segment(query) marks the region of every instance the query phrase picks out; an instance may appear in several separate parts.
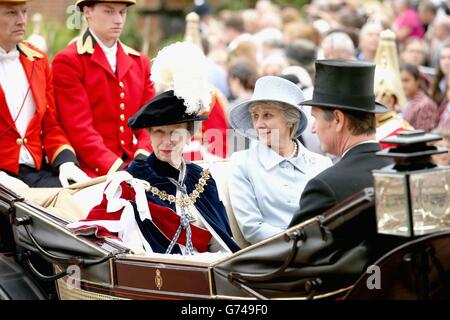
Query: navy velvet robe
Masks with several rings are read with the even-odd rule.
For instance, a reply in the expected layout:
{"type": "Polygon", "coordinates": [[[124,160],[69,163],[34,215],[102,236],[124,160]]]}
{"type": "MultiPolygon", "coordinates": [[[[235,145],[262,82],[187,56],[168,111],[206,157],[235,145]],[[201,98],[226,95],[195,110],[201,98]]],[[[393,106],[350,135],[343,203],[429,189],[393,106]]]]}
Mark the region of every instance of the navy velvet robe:
{"type": "MultiPolygon", "coordinates": [[[[217,187],[214,180],[211,176],[207,181],[203,192],[197,199],[194,205],[198,211],[225,243],[233,253],[240,249],[232,238],[232,234],[225,208],[219,197],[217,187]]],[[[153,153],[145,159],[134,160],[126,170],[135,178],[147,181],[153,186],[172,195],[176,195],[176,188],[174,184],[169,181],[168,177],[178,180],[180,172],[168,163],[160,160],[153,153]]],[[[154,251],[164,253],[168,245],[167,241],[161,237],[153,225],[148,221],[141,221],[137,219],[140,228],[149,243],[154,251]]],[[[189,195],[194,190],[196,185],[201,177],[201,173],[203,169],[199,166],[191,163],[186,163],[186,171],[184,184],[189,195]]],[[[176,204],[161,200],[150,192],[146,193],[148,200],[158,205],[168,207],[176,212],[176,204]]],[[[179,247],[175,246],[173,253],[180,253],[179,247]]]]}

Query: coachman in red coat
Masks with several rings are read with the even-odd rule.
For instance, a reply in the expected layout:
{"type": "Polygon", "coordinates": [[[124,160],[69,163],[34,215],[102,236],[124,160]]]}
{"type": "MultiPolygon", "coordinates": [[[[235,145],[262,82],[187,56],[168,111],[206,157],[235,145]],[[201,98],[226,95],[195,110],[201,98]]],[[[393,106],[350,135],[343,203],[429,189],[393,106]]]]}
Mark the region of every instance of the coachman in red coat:
{"type": "Polygon", "coordinates": [[[136,1],[77,1],[87,18],[89,28],[84,35],[57,54],[52,63],[56,102],[62,123],[77,154],[82,169],[91,176],[101,176],[122,169],[130,161],[140,155],[148,155],[150,146],[149,136],[145,129],[131,130],[127,125],[127,120],[156,94],[150,78],[150,63],[148,57],[117,41],[126,16],[126,7],[136,1]],[[105,16],[112,28],[106,30],[105,23],[99,24],[95,19],[104,12],[100,10],[109,10],[105,16]],[[115,56],[111,57],[111,48],[106,48],[104,40],[110,40],[113,32],[113,38],[115,56]]]}

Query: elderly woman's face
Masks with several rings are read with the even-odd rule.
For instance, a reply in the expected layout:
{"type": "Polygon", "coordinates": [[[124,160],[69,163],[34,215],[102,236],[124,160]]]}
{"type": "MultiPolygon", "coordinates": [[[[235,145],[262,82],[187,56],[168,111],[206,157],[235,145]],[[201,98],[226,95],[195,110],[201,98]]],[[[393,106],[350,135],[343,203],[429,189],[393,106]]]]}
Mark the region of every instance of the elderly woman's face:
{"type": "Polygon", "coordinates": [[[169,163],[178,168],[181,162],[183,149],[190,139],[190,133],[188,132],[186,123],[179,124],[159,126],[150,128],[150,135],[153,151],[158,159],[169,163]]]}
{"type": "Polygon", "coordinates": [[[250,109],[251,114],[252,118],[253,126],[260,141],[270,146],[279,145],[279,141],[283,141],[290,138],[290,128],[281,110],[275,107],[271,107],[270,105],[262,105],[254,104],[250,109]]]}

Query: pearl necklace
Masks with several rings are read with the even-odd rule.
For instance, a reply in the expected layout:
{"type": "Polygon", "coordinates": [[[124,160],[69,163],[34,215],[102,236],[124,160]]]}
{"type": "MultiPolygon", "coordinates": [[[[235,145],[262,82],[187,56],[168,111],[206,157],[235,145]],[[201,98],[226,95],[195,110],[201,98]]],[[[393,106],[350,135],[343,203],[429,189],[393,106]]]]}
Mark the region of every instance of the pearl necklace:
{"type": "Polygon", "coordinates": [[[288,160],[293,158],[297,155],[298,147],[297,142],[294,140],[292,140],[294,144],[294,149],[292,153],[288,156],[285,158],[288,160]]]}

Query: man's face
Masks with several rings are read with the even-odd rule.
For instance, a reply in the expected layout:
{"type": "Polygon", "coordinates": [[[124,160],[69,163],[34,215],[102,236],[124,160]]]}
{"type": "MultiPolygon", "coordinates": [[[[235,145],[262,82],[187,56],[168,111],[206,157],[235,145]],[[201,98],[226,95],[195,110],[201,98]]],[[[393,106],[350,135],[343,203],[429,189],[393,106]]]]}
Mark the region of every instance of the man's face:
{"type": "Polygon", "coordinates": [[[312,133],[316,133],[320,141],[322,151],[325,153],[335,154],[336,138],[337,133],[336,133],[334,121],[325,119],[325,112],[321,109],[313,106],[311,109],[311,115],[315,120],[311,129],[312,133]]]}
{"type": "Polygon", "coordinates": [[[436,24],[433,29],[433,34],[432,39],[439,42],[443,42],[444,41],[448,38],[449,34],[448,30],[448,26],[450,23],[450,18],[449,16],[445,16],[439,19],[436,19],[436,24]]]}
{"type": "Polygon", "coordinates": [[[91,7],[85,6],[83,11],[88,23],[89,27],[95,34],[98,37],[104,42],[114,42],[118,40],[122,32],[126,19],[128,7],[126,4],[116,3],[98,3],[91,7]]]}
{"type": "Polygon", "coordinates": [[[426,52],[424,47],[421,43],[420,41],[414,41],[410,43],[409,43],[403,52],[402,56],[403,62],[408,63],[416,65],[421,65],[424,63],[426,56],[426,52]]]}
{"type": "Polygon", "coordinates": [[[9,51],[12,49],[24,39],[26,27],[27,19],[27,6],[26,2],[21,4],[0,4],[0,46],[7,51],[9,51]]]}
{"type": "Polygon", "coordinates": [[[379,42],[379,38],[381,30],[377,27],[375,26],[371,26],[365,33],[361,38],[361,43],[360,45],[362,49],[366,49],[375,52],[377,49],[379,42]]]}

